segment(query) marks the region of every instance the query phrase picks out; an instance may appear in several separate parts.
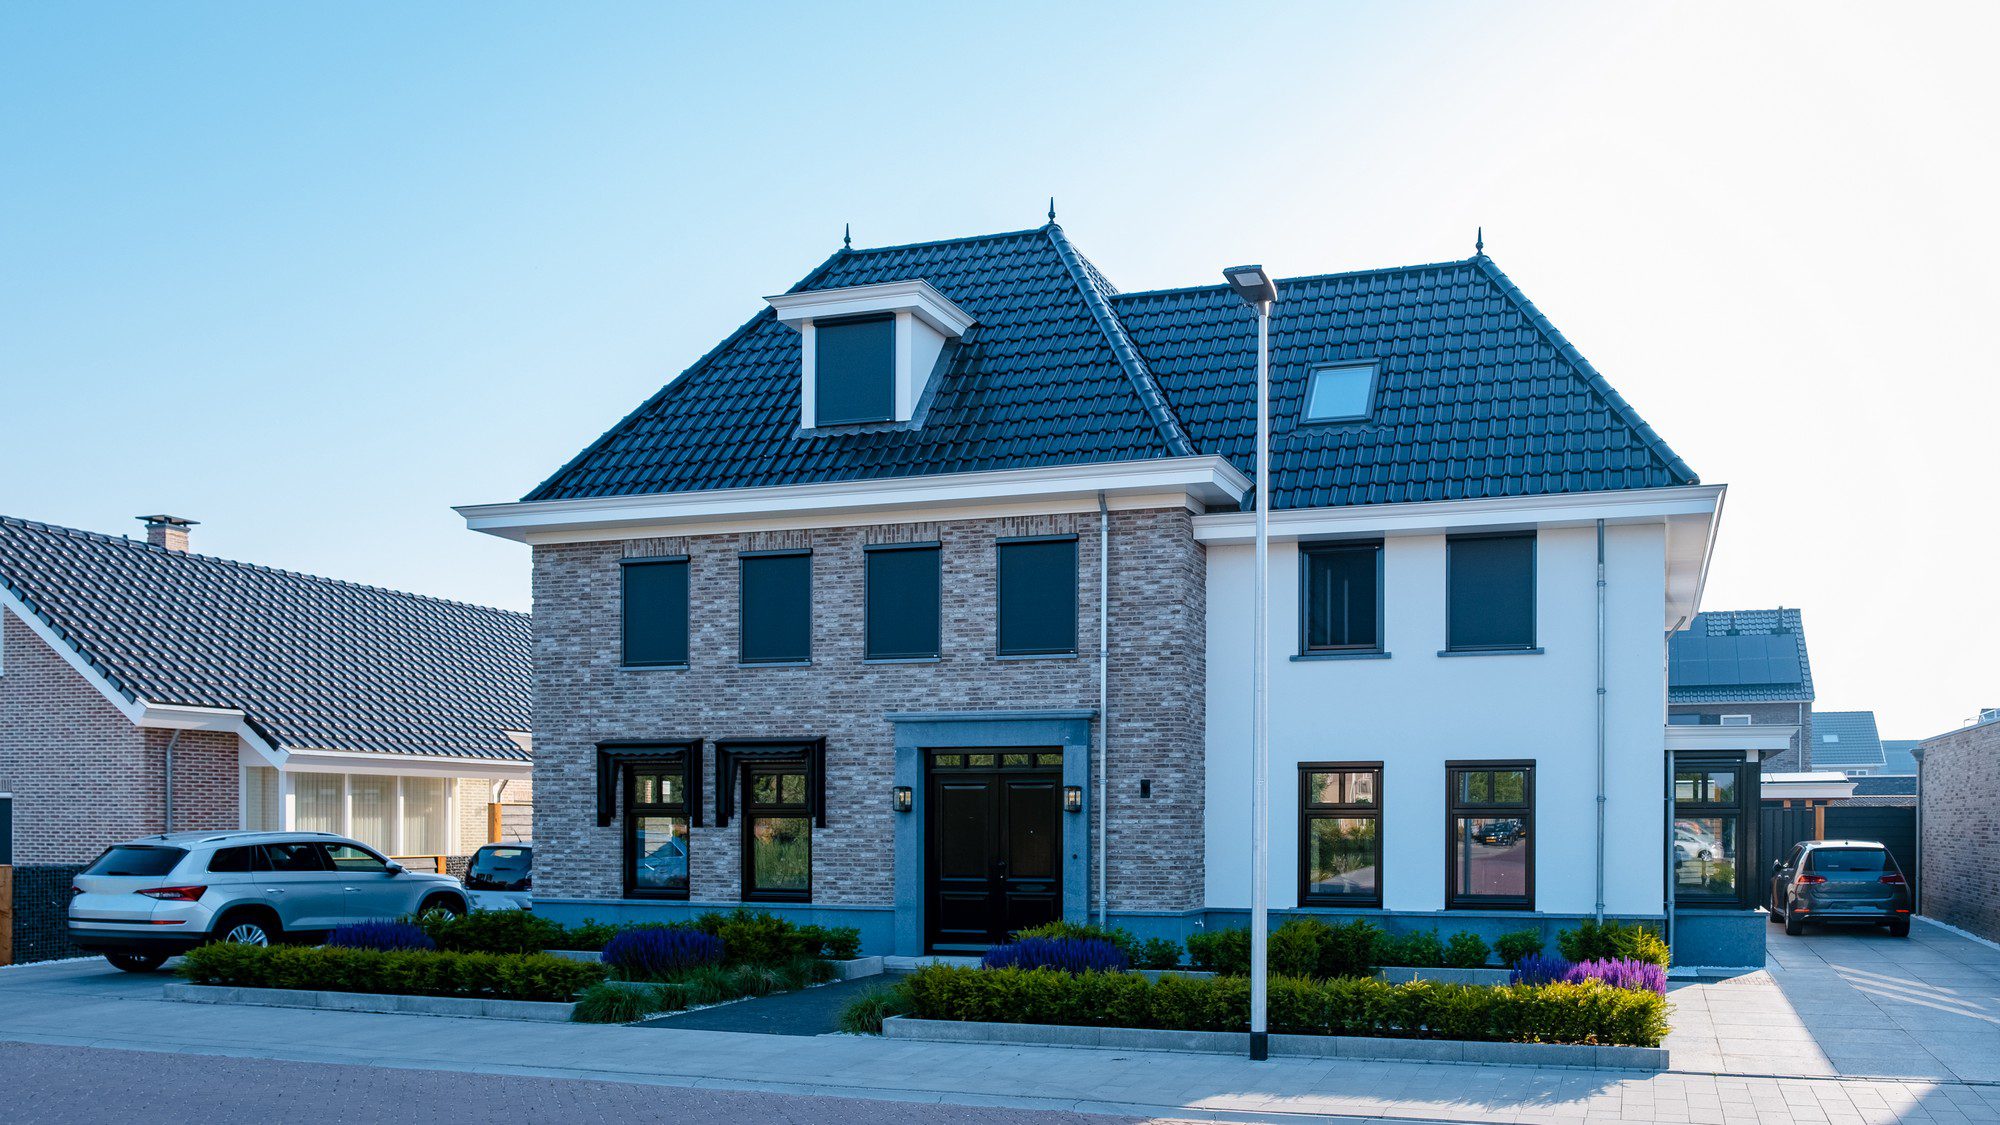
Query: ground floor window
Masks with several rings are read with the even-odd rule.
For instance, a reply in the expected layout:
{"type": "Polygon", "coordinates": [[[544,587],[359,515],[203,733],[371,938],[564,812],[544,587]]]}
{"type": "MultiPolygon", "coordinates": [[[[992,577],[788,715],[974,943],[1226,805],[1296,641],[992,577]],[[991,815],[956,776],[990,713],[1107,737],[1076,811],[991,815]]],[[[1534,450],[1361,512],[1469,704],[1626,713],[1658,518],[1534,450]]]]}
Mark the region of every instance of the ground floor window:
{"type": "Polygon", "coordinates": [[[808,800],[808,774],[806,762],[746,762],[742,773],[743,893],[745,900],[786,901],[810,901],[812,812],[808,800]]]}
{"type": "Polygon", "coordinates": [[[1735,906],[1761,896],[1747,894],[1751,880],[1748,868],[1754,819],[1746,811],[1756,791],[1755,767],[1739,759],[1680,759],[1675,764],[1672,864],[1674,897],[1679,901],[1735,906]]]}
{"type": "Polygon", "coordinates": [[[1534,835],[1533,762],[1455,762],[1447,764],[1448,908],[1533,908],[1534,835]]]}
{"type": "Polygon", "coordinates": [[[1300,902],[1310,905],[1378,907],[1382,902],[1381,763],[1306,763],[1300,765],[1300,902]]]}
{"type": "Polygon", "coordinates": [[[297,771],[281,771],[267,767],[245,767],[242,777],[242,819],[245,829],[264,831],[316,831],[348,836],[388,854],[411,857],[434,857],[454,854],[457,844],[453,821],[454,785],[453,778],[297,771]],[[287,823],[287,795],[292,809],[287,823]]]}
{"type": "Polygon", "coordinates": [[[690,825],[687,768],[681,761],[631,762],[627,770],[625,857],[626,892],[633,896],[686,898],[689,889],[690,825]]]}

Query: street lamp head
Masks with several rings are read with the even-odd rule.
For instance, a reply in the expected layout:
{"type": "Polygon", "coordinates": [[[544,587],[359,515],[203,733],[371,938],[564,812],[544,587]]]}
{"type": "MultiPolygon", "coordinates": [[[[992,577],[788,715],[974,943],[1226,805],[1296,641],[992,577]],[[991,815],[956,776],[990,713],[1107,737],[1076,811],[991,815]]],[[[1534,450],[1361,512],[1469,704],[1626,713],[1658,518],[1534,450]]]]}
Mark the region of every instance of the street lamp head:
{"type": "Polygon", "coordinates": [[[1277,298],[1277,286],[1261,265],[1245,265],[1226,268],[1223,272],[1226,280],[1239,297],[1252,306],[1275,302],[1277,298]]]}

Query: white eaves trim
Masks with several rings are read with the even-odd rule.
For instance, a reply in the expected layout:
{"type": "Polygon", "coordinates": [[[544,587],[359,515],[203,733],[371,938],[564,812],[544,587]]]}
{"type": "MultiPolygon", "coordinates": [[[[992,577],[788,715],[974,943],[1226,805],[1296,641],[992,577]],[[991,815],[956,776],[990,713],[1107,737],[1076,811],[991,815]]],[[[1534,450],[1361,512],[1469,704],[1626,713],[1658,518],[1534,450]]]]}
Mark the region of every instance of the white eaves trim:
{"type": "Polygon", "coordinates": [[[909,312],[946,337],[958,338],[977,321],[922,278],[877,284],[789,293],[765,297],[781,322],[796,330],[812,320],[885,312],[909,312]]]}
{"type": "MultiPolygon", "coordinates": [[[[1652,522],[1675,516],[1712,517],[1719,509],[1725,486],[1694,485],[1663,488],[1281,510],[1269,514],[1269,535],[1275,540],[1352,535],[1412,534],[1537,527],[1586,526],[1600,518],[1617,523],[1652,522]]],[[[1194,522],[1197,541],[1220,544],[1253,542],[1254,512],[1233,512],[1199,516],[1194,522]]]]}
{"type": "Polygon", "coordinates": [[[287,769],[351,773],[467,777],[497,780],[526,780],[532,778],[532,763],[518,760],[432,755],[295,748],[289,752],[287,769]]]}
{"type": "Polygon", "coordinates": [[[142,728],[217,731],[231,733],[271,766],[282,767],[287,759],[286,751],[269,743],[247,721],[247,716],[240,710],[156,703],[128,698],[12,592],[0,586],[0,604],[22,621],[78,674],[136,726],[142,728]]]}
{"type": "Polygon", "coordinates": [[[1197,507],[1237,504],[1250,481],[1223,457],[1198,456],[828,483],[461,506],[456,508],[471,530],[528,543],[581,542],[660,535],[716,534],[761,529],[848,526],[864,523],[992,517],[1015,514],[1095,510],[1095,497],[1101,493],[1113,509],[1191,504],[1197,507]]]}
{"type": "Polygon", "coordinates": [[[1722,726],[1718,724],[1690,725],[1669,725],[1665,726],[1664,747],[1676,753],[1689,752],[1779,752],[1789,749],[1793,738],[1801,728],[1795,724],[1782,724],[1735,726],[1722,726]]]}

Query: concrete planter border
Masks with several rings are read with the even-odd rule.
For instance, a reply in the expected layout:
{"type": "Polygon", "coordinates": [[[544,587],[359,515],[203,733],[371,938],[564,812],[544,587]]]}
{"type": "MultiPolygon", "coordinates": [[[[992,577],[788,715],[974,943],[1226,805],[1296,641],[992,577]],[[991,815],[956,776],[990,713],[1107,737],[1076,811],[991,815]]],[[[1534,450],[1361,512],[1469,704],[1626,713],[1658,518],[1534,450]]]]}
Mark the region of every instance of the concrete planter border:
{"type": "Polygon", "coordinates": [[[570,1021],[575,1003],[344,992],[336,991],[277,989],[179,983],[167,983],[163,989],[163,999],[171,1002],[243,1005],[419,1015],[560,1022],[570,1021]]]}
{"type": "MultiPolygon", "coordinates": [[[[853,959],[831,961],[835,971],[833,980],[842,981],[877,975],[884,973],[884,959],[880,956],[865,956],[853,959]]],[[[590,963],[599,963],[601,959],[599,951],[547,950],[548,955],[590,963]]]]}
{"type": "MultiPolygon", "coordinates": [[[[1545,1067],[1663,1071],[1668,1068],[1668,1050],[1659,1048],[1280,1034],[1272,1034],[1268,1043],[1273,1056],[1391,1060],[1545,1067]]],[[[898,1015],[884,1021],[884,1037],[911,1040],[1236,1054],[1248,1053],[1248,1033],[1087,1027],[930,1020],[898,1015]]]]}
{"type": "Polygon", "coordinates": [[[1496,968],[1463,968],[1391,966],[1380,969],[1375,975],[1378,979],[1397,984],[1419,980],[1470,985],[1504,985],[1510,983],[1511,970],[1496,968]]]}

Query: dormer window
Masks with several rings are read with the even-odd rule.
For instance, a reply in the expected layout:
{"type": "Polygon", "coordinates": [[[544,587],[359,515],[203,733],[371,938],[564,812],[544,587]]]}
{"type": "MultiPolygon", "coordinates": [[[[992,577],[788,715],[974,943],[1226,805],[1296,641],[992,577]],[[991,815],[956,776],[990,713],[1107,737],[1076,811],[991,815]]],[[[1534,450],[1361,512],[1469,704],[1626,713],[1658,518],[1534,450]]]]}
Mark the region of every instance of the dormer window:
{"type": "Polygon", "coordinates": [[[800,332],[801,424],[805,429],[909,421],[943,360],[948,345],[972,326],[973,318],[922,279],[863,286],[796,292],[767,298],[782,322],[800,332]]]}
{"type": "Polygon", "coordinates": [[[1330,422],[1366,420],[1372,413],[1375,385],[1376,365],[1371,362],[1321,365],[1309,371],[1305,400],[1304,422],[1330,422]]]}

